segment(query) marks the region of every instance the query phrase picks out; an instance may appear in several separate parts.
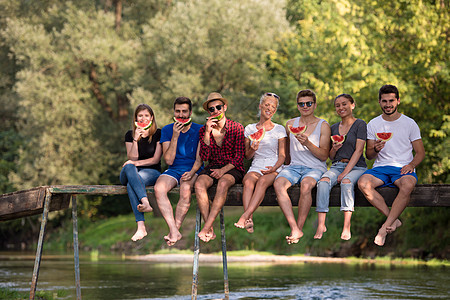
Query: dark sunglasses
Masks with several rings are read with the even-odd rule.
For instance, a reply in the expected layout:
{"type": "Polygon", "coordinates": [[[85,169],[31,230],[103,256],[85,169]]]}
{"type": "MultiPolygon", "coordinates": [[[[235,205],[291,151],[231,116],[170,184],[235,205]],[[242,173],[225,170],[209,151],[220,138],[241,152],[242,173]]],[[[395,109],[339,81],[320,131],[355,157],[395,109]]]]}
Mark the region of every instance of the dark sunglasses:
{"type": "Polygon", "coordinates": [[[211,112],[214,112],[216,110],[220,111],[224,105],[215,105],[217,106],[212,106],[207,109],[211,112]]]}
{"type": "Polygon", "coordinates": [[[307,107],[311,107],[314,102],[313,101],[310,101],[306,102],[298,102],[297,105],[301,107],[304,107],[306,105],[307,107]]]}
{"type": "Polygon", "coordinates": [[[279,101],[280,99],[280,98],[277,94],[268,92],[269,93],[265,93],[266,96],[272,96],[278,99],[279,101]]]}

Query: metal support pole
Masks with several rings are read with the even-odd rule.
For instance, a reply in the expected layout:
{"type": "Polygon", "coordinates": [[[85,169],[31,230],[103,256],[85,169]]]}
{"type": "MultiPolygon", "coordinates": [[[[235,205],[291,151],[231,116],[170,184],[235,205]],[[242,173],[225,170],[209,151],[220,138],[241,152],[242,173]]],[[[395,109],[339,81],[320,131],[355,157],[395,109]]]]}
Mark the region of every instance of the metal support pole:
{"type": "Polygon", "coordinates": [[[199,258],[199,253],[200,249],[199,244],[200,244],[198,234],[200,230],[201,224],[201,216],[200,211],[198,206],[197,205],[196,214],[196,223],[195,230],[194,249],[194,253],[193,272],[193,276],[192,287],[191,298],[192,300],[196,300],[197,298],[198,280],[199,258]]]}
{"type": "Polygon", "coordinates": [[[81,300],[81,288],[80,279],[79,258],[79,253],[78,232],[77,211],[77,205],[76,196],[72,194],[72,215],[73,227],[74,255],[75,275],[76,297],[77,300],[81,300]]]}
{"type": "Polygon", "coordinates": [[[229,286],[228,277],[227,262],[226,245],[225,230],[224,217],[224,213],[223,206],[220,213],[220,224],[221,232],[222,250],[223,264],[224,284],[224,288],[225,298],[223,299],[228,300],[229,298],[229,286]]]}
{"type": "Polygon", "coordinates": [[[46,190],[43,212],[42,216],[41,225],[36,254],[34,267],[30,292],[30,299],[34,299],[36,290],[39,272],[41,259],[42,255],[42,251],[44,238],[48,217],[49,208],[51,199],[51,193],[47,188],[46,190]]]}

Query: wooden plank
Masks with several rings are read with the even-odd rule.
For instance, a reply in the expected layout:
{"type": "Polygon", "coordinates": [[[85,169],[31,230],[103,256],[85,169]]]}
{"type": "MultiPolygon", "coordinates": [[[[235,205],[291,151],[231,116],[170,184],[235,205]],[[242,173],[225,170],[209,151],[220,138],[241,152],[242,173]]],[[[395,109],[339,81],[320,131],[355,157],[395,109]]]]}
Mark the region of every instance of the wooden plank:
{"type": "MultiPolygon", "coordinates": [[[[0,195],[0,221],[9,220],[43,213],[43,209],[46,186],[26,190],[0,195]]],[[[62,194],[60,195],[54,195],[49,209],[51,211],[55,211],[69,208],[70,194],[62,194]]]]}
{"type": "MultiPolygon", "coordinates": [[[[0,221],[2,221],[34,215],[42,213],[45,194],[45,190],[49,189],[52,194],[52,198],[50,212],[69,208],[70,195],[116,195],[127,194],[126,186],[117,185],[58,185],[56,186],[44,186],[6,194],[0,196],[0,221]]],[[[429,184],[427,185],[417,185],[411,196],[410,207],[450,207],[450,185],[429,184]]],[[[242,206],[242,183],[232,187],[229,191],[226,203],[227,206],[242,206]]],[[[384,198],[390,207],[398,192],[397,188],[384,187],[377,189],[384,198]]],[[[276,196],[272,186],[267,191],[261,206],[277,206],[276,196]]],[[[330,206],[340,207],[340,190],[339,186],[334,186],[331,192],[330,201],[330,206]]],[[[365,198],[360,191],[356,187],[355,196],[355,207],[370,207],[371,205],[365,198]]],[[[288,193],[294,206],[297,206],[301,188],[297,185],[289,188],[288,193]]],[[[211,201],[215,194],[216,188],[214,185],[208,191],[211,201]]],[[[147,193],[150,195],[154,194],[154,187],[147,187],[147,193]]],[[[315,188],[312,193],[313,199],[313,206],[317,205],[315,200],[316,192],[315,188]]],[[[170,193],[179,194],[179,188],[175,188],[170,193]]]]}

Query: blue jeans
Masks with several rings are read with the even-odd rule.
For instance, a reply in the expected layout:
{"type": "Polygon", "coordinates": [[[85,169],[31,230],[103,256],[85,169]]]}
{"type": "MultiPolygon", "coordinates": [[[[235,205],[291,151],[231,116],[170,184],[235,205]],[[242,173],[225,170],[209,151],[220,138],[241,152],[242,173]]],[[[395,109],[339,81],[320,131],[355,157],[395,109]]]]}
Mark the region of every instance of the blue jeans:
{"type": "Polygon", "coordinates": [[[145,187],[148,186],[154,185],[156,181],[160,174],[158,170],[147,168],[143,168],[137,167],[132,164],[126,164],[122,169],[119,176],[121,184],[127,186],[127,190],[132,208],[135,216],[136,222],[141,221],[145,221],[144,217],[144,213],[137,211],[137,205],[141,203],[141,199],[148,196],[147,195],[145,187]]]}
{"type": "MultiPolygon", "coordinates": [[[[347,163],[338,162],[334,163],[328,171],[322,175],[322,178],[329,178],[331,182],[323,181],[318,181],[317,188],[316,203],[317,201],[316,210],[318,212],[328,212],[330,193],[332,187],[337,184],[337,180],[338,176],[342,173],[347,165],[347,163]]],[[[363,167],[357,167],[355,166],[342,180],[340,185],[341,189],[341,204],[340,211],[354,211],[354,186],[357,182],[359,178],[368,168],[363,167]],[[341,183],[345,179],[349,179],[350,183],[341,183]]]]}

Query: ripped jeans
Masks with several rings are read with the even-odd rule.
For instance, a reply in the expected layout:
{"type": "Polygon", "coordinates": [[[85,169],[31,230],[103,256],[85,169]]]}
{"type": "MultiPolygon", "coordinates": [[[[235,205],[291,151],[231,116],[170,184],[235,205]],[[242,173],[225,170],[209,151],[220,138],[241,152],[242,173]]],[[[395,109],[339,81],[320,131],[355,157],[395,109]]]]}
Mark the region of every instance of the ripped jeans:
{"type": "MultiPolygon", "coordinates": [[[[338,176],[342,173],[347,165],[347,163],[339,162],[335,162],[327,172],[323,174],[321,178],[328,178],[331,180],[329,182],[325,181],[318,181],[317,185],[316,206],[316,212],[329,212],[329,204],[330,192],[332,187],[337,184],[337,180],[338,176]]],[[[359,167],[355,166],[342,180],[340,184],[341,192],[341,204],[340,211],[354,211],[354,187],[357,182],[359,178],[368,168],[363,167],[359,167]],[[342,183],[345,179],[349,179],[350,183],[342,183]]]]}

